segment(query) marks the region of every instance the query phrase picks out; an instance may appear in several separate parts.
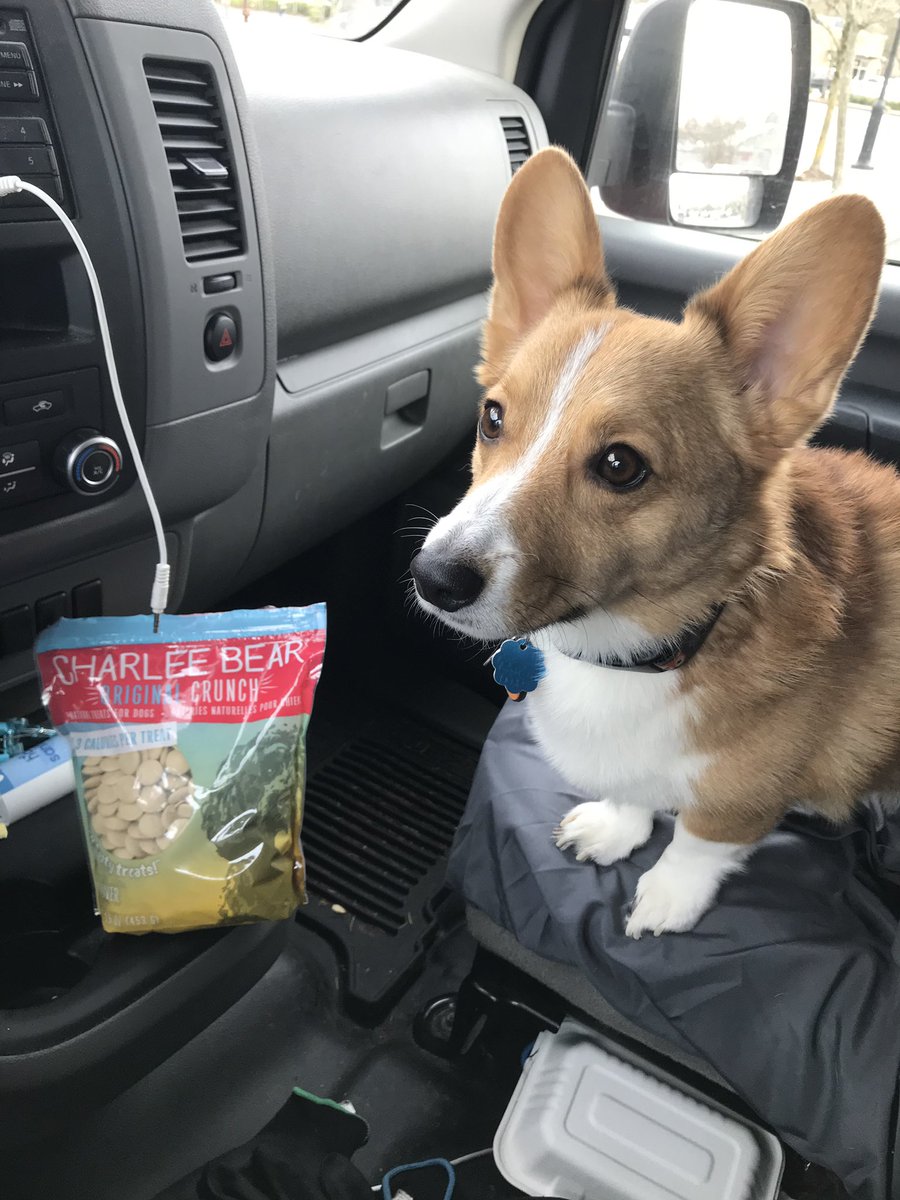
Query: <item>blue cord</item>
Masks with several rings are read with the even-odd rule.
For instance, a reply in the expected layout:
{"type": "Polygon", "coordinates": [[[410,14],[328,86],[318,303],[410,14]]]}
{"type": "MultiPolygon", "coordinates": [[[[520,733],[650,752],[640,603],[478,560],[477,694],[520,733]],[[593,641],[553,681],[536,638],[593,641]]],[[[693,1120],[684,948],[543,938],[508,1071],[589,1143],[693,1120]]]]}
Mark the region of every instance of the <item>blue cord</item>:
{"type": "Polygon", "coordinates": [[[399,1175],[429,1167],[440,1167],[446,1171],[448,1178],[448,1184],[442,1200],[451,1200],[455,1189],[456,1179],[455,1169],[448,1160],[441,1158],[434,1158],[415,1163],[396,1167],[387,1172],[383,1178],[382,1185],[383,1200],[395,1200],[390,1183],[399,1175]]]}

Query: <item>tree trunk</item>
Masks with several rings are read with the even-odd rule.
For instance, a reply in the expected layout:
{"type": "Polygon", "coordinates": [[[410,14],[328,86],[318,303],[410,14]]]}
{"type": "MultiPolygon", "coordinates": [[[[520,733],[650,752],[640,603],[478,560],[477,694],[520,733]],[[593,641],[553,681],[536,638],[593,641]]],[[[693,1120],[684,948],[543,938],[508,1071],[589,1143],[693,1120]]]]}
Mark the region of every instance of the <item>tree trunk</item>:
{"type": "Polygon", "coordinates": [[[838,86],[836,109],[837,115],[835,154],[835,163],[832,179],[832,192],[838,192],[842,188],[844,176],[844,163],[846,152],[846,129],[850,84],[855,54],[855,47],[860,27],[854,20],[848,19],[845,24],[845,30],[847,37],[844,60],[835,81],[838,86]]]}
{"type": "Polygon", "coordinates": [[[845,22],[835,54],[835,73],[828,91],[824,118],[813,159],[810,165],[798,178],[805,180],[822,180],[828,178],[821,165],[826,148],[832,120],[838,97],[839,83],[847,57],[848,33],[848,26],[845,22]]]}

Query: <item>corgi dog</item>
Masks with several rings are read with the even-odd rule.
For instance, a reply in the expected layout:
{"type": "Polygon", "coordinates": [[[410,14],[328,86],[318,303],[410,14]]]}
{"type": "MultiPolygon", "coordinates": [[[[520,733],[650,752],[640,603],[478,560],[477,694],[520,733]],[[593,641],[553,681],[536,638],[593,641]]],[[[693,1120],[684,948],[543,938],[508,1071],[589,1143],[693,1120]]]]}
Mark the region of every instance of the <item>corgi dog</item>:
{"type": "Polygon", "coordinates": [[[543,677],[526,699],[530,723],[543,752],[571,785],[591,798],[563,817],[557,845],[604,867],[625,858],[650,837],[655,812],[676,813],[672,842],[639,881],[625,931],[632,936],[689,930],[714,903],[723,879],[742,869],[757,844],[794,807],[841,822],[869,795],[900,795],[900,476],[860,454],[810,448],[806,442],[827,416],[873,315],[886,248],[883,221],[868,199],[847,194],[826,200],[762,242],[716,285],[691,299],[679,324],[618,308],[587,186],[567,153],[551,147],[518,170],[501,204],[493,250],[494,279],[478,374],[485,390],[468,494],[431,529],[412,566],[420,606],[457,632],[486,643],[525,637],[543,654],[543,677]]]}

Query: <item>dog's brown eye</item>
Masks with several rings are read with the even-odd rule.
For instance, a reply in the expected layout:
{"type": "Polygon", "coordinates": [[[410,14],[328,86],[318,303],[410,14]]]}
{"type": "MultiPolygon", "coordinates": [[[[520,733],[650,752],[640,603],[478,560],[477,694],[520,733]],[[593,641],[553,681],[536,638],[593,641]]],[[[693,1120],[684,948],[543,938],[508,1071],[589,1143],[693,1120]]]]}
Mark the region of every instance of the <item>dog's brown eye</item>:
{"type": "Polygon", "coordinates": [[[591,472],[611,487],[618,490],[624,490],[636,487],[645,481],[649,473],[649,468],[643,459],[632,447],[622,444],[613,444],[602,451],[590,464],[591,472]]]}
{"type": "Polygon", "coordinates": [[[487,401],[484,407],[480,421],[479,428],[480,436],[487,441],[496,440],[501,435],[503,424],[503,407],[495,401],[487,401]]]}

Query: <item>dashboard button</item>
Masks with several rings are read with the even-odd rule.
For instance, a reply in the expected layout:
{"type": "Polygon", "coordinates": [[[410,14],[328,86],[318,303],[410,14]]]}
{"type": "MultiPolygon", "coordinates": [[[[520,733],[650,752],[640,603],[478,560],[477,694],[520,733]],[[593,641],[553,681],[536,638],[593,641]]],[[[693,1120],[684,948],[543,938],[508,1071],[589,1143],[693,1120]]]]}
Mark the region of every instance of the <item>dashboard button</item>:
{"type": "Polygon", "coordinates": [[[236,322],[229,314],[220,312],[213,315],[207,323],[204,334],[204,346],[207,358],[214,362],[220,362],[232,356],[238,346],[238,332],[236,322]]]}
{"type": "Polygon", "coordinates": [[[28,50],[25,44],[20,42],[14,42],[0,41],[0,67],[7,68],[17,68],[27,70],[32,68],[32,64],[28,50]]]}
{"type": "Polygon", "coordinates": [[[31,117],[18,118],[14,117],[0,117],[0,145],[4,145],[20,143],[37,144],[50,144],[50,139],[46,124],[41,118],[31,117]]]}
{"type": "Polygon", "coordinates": [[[35,624],[38,632],[49,627],[66,616],[67,602],[67,596],[65,592],[58,592],[38,600],[35,605],[35,624]]]}
{"type": "Polygon", "coordinates": [[[40,470],[40,447],[37,441],[12,445],[0,445],[0,508],[6,509],[27,502],[40,496],[44,490],[44,478],[40,470]]]}
{"type": "Polygon", "coordinates": [[[80,495],[98,495],[108,490],[114,485],[122,469],[122,454],[115,442],[95,430],[80,429],[66,436],[56,448],[53,465],[57,479],[80,495]]]}
{"type": "Polygon", "coordinates": [[[3,402],[3,416],[8,425],[15,425],[47,420],[64,414],[68,409],[68,398],[64,391],[54,391],[47,393],[15,398],[3,402]]]}
{"type": "Polygon", "coordinates": [[[102,615],[102,584],[100,580],[95,580],[75,587],[72,592],[72,609],[74,617],[90,617],[102,615]]]}
{"type": "Polygon", "coordinates": [[[0,100],[13,100],[20,101],[40,98],[35,75],[30,72],[18,70],[6,70],[0,69],[0,100]]]}
{"type": "Polygon", "coordinates": [[[37,440],[23,443],[8,445],[0,443],[0,478],[23,470],[37,467],[40,463],[40,448],[37,440]]]}
{"type": "Polygon", "coordinates": [[[12,474],[0,475],[0,509],[10,508],[38,498],[46,493],[44,477],[37,467],[31,467],[12,474]]]}
{"type": "Polygon", "coordinates": [[[12,147],[0,147],[0,173],[7,174],[25,175],[38,173],[43,174],[55,174],[57,170],[56,158],[51,148],[43,146],[16,146],[12,147]]]}
{"type": "Polygon", "coordinates": [[[29,650],[32,646],[34,634],[31,612],[27,605],[21,605],[0,614],[0,655],[6,655],[29,650]]]}
{"type": "MultiPolygon", "coordinates": [[[[38,207],[46,209],[43,200],[26,191],[12,193],[3,200],[3,207],[38,207]]],[[[43,176],[22,176],[34,185],[39,187],[59,202],[63,200],[58,178],[54,176],[43,176]]]]}
{"type": "Polygon", "coordinates": [[[85,487],[102,488],[110,479],[116,469],[117,460],[108,449],[102,447],[89,450],[80,456],[76,461],[75,467],[77,475],[85,487]]]}
{"type": "Polygon", "coordinates": [[[234,273],[224,274],[209,276],[204,279],[204,294],[215,294],[234,290],[237,286],[237,279],[234,273]]]}

